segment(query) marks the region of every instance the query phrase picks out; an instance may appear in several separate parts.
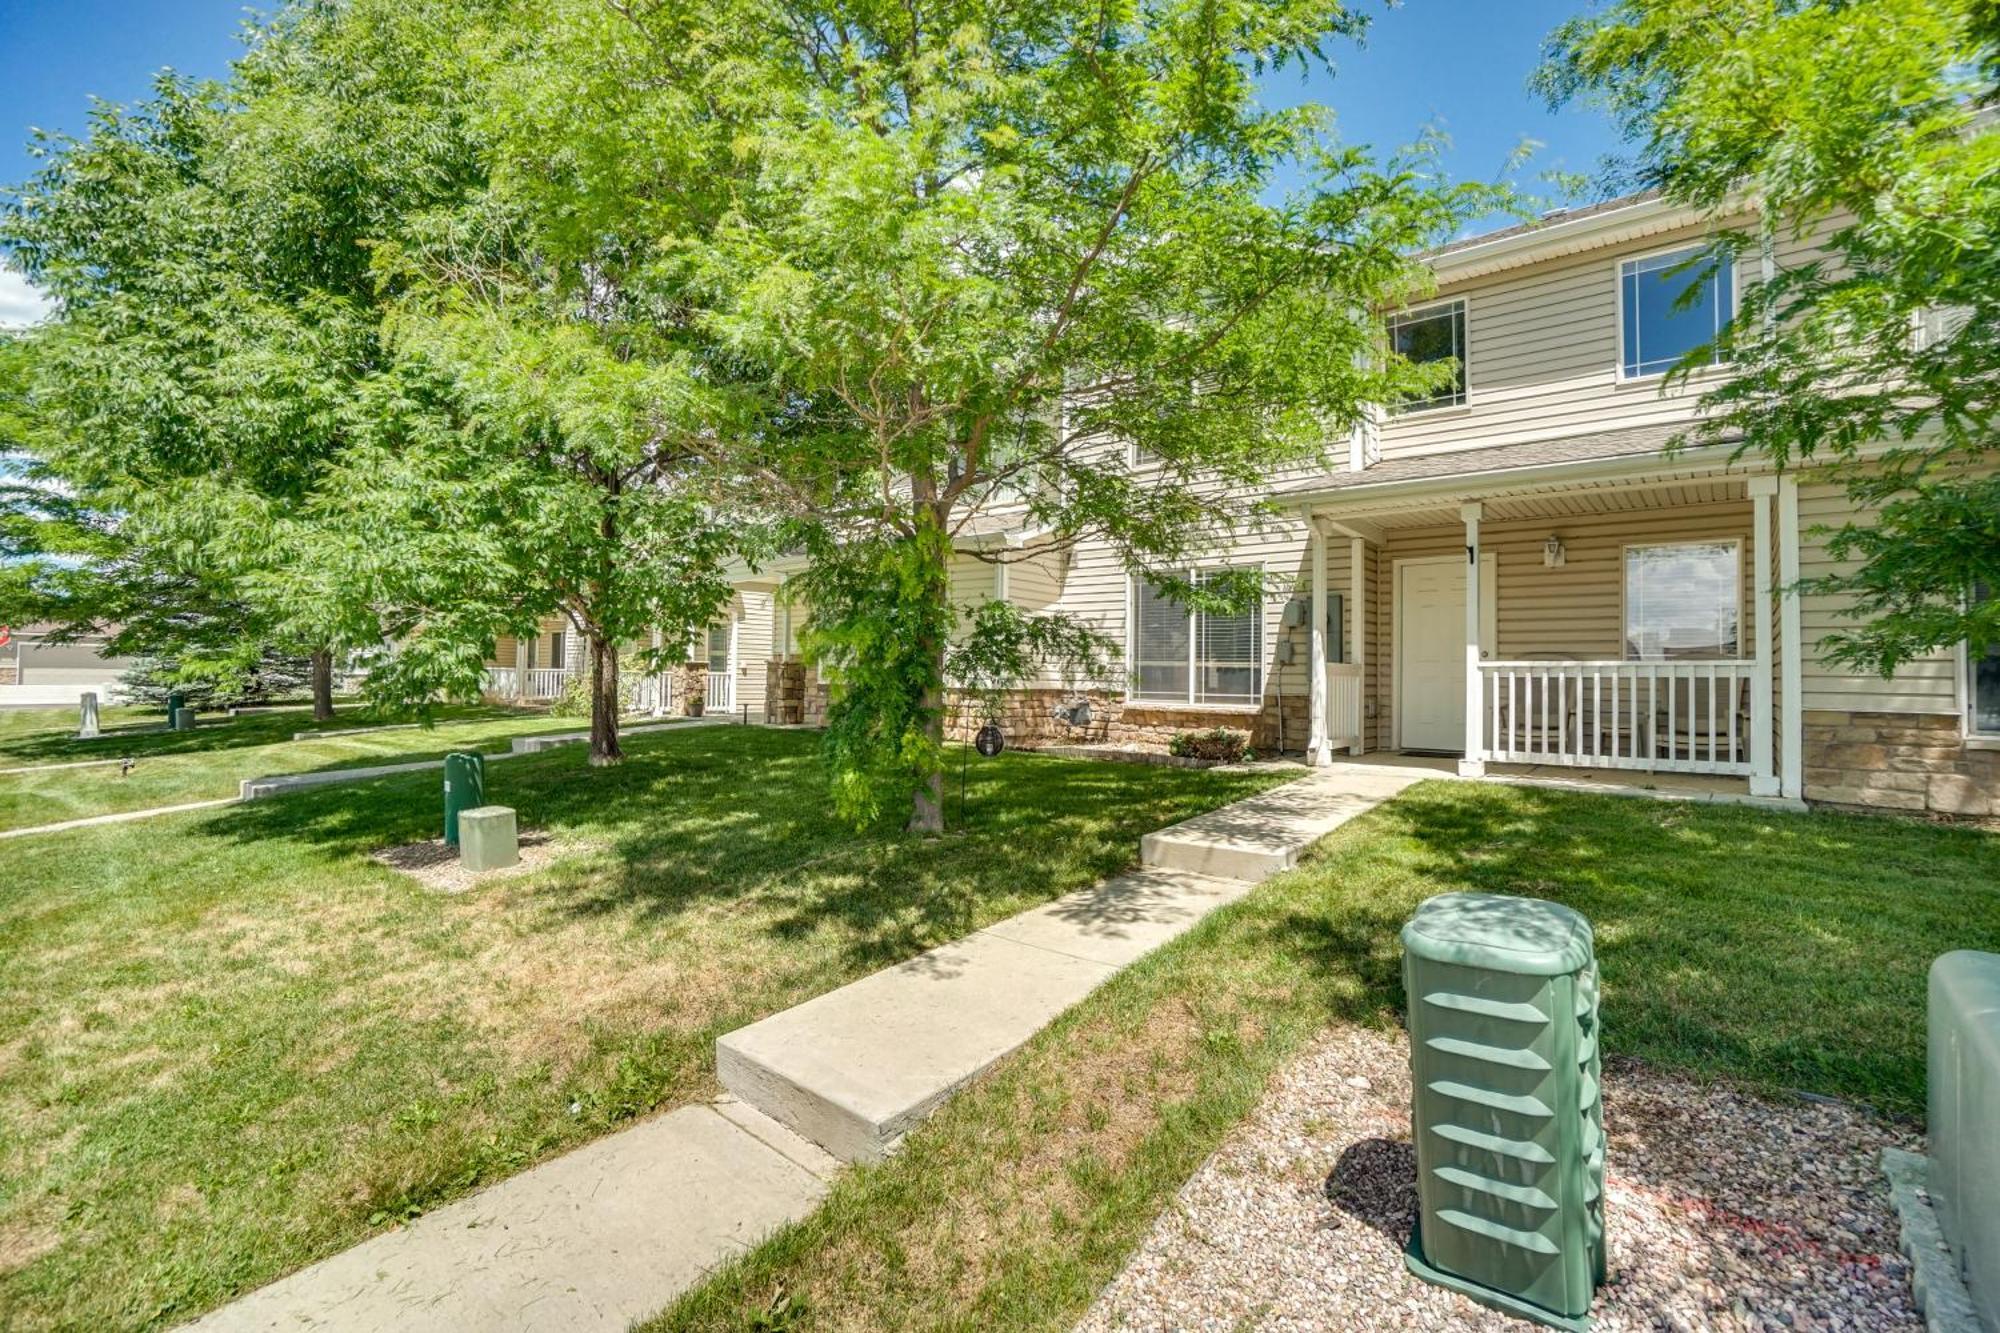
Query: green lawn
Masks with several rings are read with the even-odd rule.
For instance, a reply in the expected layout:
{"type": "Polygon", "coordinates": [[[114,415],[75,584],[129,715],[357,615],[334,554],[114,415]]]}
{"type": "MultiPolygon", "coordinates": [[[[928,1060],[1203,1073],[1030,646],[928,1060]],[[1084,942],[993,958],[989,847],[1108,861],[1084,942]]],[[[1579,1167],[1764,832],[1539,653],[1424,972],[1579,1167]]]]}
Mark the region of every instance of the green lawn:
{"type": "Polygon", "coordinates": [[[1260,1097],[1267,1076],[1330,1023],[1393,1024],[1401,1010],[1398,929],[1422,898],[1459,888],[1550,896],[1583,911],[1597,926],[1607,1053],[1779,1092],[1790,1088],[1860,1100],[1894,1116],[1923,1111],[1925,971],[1935,955],[1959,947],[2000,950],[2000,836],[1857,815],[1801,816],[1442,782],[1424,784],[1328,838],[1299,870],[1278,878],[1107,984],[913,1134],[897,1158],[844,1175],[824,1207],[734,1263],[647,1326],[650,1330],[835,1329],[1067,1329],[1123,1264],[1177,1190],[1260,1097]]]}
{"type": "Polygon", "coordinates": [[[166,1327],[437,1203],[596,1136],[643,1112],[712,1095],[716,1035],[1131,864],[1142,832],[1255,791],[1281,778],[1009,756],[972,763],[970,830],[927,841],[890,832],[860,836],[830,818],[813,735],[716,726],[632,738],[624,767],[590,771],[579,747],[511,761],[488,771],[489,794],[570,848],[552,866],[456,896],[433,892],[367,859],[370,850],[431,836],[438,818],[435,776],[384,779],[229,808],[12,841],[0,885],[0,1328],[166,1327]]]}
{"type": "Polygon", "coordinates": [[[37,768],[34,772],[0,774],[0,829],[30,827],[96,815],[235,796],[242,778],[435,757],[454,749],[505,751],[512,736],[584,728],[586,722],[500,708],[459,706],[440,710],[433,726],[292,741],[294,733],[377,726],[398,720],[353,710],[316,725],[307,711],[259,712],[231,718],[216,713],[188,732],[162,731],[158,713],[122,708],[105,712],[105,734],[88,742],[75,739],[75,710],[0,710],[0,769],[37,768]],[[65,767],[81,760],[134,758],[129,774],[117,766],[65,767]]]}

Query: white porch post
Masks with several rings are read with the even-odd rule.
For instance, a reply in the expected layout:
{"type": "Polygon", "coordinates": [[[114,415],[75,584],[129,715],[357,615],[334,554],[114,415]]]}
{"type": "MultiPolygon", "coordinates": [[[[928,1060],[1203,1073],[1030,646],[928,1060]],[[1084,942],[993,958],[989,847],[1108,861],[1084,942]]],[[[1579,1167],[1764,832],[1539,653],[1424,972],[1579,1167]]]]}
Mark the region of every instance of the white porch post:
{"type": "Polygon", "coordinates": [[[1786,798],[1801,799],[1803,794],[1803,654],[1800,606],[1796,586],[1800,573],[1799,501],[1796,477],[1786,475],[1779,477],[1777,497],[1778,512],[1779,577],[1782,585],[1779,609],[1779,645],[1782,694],[1780,705],[1780,793],[1786,798]]]}
{"type": "Polygon", "coordinates": [[[663,634],[657,625],[651,629],[650,644],[655,659],[656,671],[654,678],[651,715],[656,718],[665,716],[667,709],[667,677],[665,672],[657,670],[659,656],[663,646],[663,634]]]}
{"type": "Polygon", "coordinates": [[[1479,502],[1467,502],[1460,509],[1465,528],[1467,563],[1465,577],[1465,682],[1464,756],[1459,763],[1458,771],[1461,777],[1483,777],[1485,772],[1482,719],[1483,689],[1480,675],[1481,649],[1481,607],[1479,527],[1483,509],[1479,502]]]}
{"type": "Polygon", "coordinates": [[[531,660],[531,636],[517,636],[516,643],[514,689],[514,698],[517,703],[524,703],[527,697],[528,676],[531,660]]]}
{"type": "Polygon", "coordinates": [[[1365,732],[1367,688],[1365,619],[1367,594],[1366,567],[1367,542],[1358,535],[1350,538],[1350,572],[1347,610],[1349,621],[1347,661],[1353,665],[1356,675],[1354,694],[1353,740],[1349,748],[1350,754],[1358,756],[1367,753],[1365,732]]]}
{"type": "Polygon", "coordinates": [[[1308,516],[1311,576],[1311,605],[1309,639],[1309,738],[1307,758],[1309,765],[1322,766],[1330,763],[1331,751],[1328,723],[1328,668],[1326,634],[1327,602],[1328,598],[1326,536],[1319,523],[1308,516]]]}
{"type": "Polygon", "coordinates": [[[1773,694],[1771,641],[1773,630],[1773,594],[1771,553],[1772,511],[1779,484],[1775,476],[1765,475],[1750,478],[1747,489],[1753,505],[1753,535],[1754,659],[1756,666],[1752,681],[1750,727],[1751,795],[1774,796],[1780,791],[1773,755],[1773,694]]]}

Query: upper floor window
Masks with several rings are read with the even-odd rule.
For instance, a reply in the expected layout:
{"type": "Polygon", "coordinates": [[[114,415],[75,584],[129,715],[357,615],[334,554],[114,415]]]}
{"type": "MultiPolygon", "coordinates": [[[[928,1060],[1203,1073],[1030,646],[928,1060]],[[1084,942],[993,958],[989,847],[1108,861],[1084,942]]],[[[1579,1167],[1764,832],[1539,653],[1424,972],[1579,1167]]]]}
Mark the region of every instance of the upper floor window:
{"type": "Polygon", "coordinates": [[[1625,261],[1620,265],[1621,377],[1641,378],[1665,373],[1696,349],[1713,342],[1734,316],[1733,266],[1730,256],[1701,245],[1625,261]]]}
{"type": "MultiPolygon", "coordinates": [[[[1142,578],[1134,582],[1130,661],[1133,673],[1131,697],[1136,700],[1190,704],[1256,705],[1261,699],[1263,672],[1261,607],[1255,604],[1233,614],[1196,612],[1176,601],[1154,583],[1142,578]]],[[[1221,573],[1194,573],[1196,583],[1221,573]]]]}
{"type": "Polygon", "coordinates": [[[1402,412],[1463,405],[1467,400],[1466,351],[1466,309],[1464,300],[1455,300],[1392,315],[1386,323],[1390,349],[1413,363],[1422,364],[1449,360],[1456,364],[1451,381],[1426,398],[1406,400],[1397,406],[1402,412]]]}
{"type": "Polygon", "coordinates": [[[1625,550],[1624,635],[1626,660],[1647,661],[1736,658],[1739,654],[1739,618],[1741,595],[1739,544],[1735,540],[1627,546],[1625,550]]]}
{"type": "MultiPolygon", "coordinates": [[[[1982,653],[1977,644],[1968,647],[1968,730],[1975,735],[2000,737],[2000,643],[1985,645],[1982,653]]],[[[1996,594],[1994,590],[1982,586],[1975,589],[1974,600],[1980,602],[1991,600],[1996,594]]]]}

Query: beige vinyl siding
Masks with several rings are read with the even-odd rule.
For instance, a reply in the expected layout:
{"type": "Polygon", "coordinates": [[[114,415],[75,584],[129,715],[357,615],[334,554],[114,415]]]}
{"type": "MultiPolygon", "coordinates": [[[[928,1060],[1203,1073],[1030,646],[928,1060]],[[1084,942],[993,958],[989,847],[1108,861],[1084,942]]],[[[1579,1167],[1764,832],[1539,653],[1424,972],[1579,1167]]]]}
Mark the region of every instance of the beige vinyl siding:
{"type": "MultiPolygon", "coordinates": [[[[1484,447],[1688,420],[1701,386],[1682,386],[1663,394],[1659,380],[1619,382],[1619,266],[1626,259],[1700,241],[1710,228],[1695,224],[1621,244],[1439,288],[1437,300],[1464,299],[1466,307],[1468,403],[1462,407],[1389,414],[1379,435],[1383,458],[1484,447]]],[[[1739,263],[1737,283],[1755,276],[1739,263]]]]}
{"type": "MultiPolygon", "coordinates": [[[[1211,552],[1196,562],[1201,568],[1222,565],[1260,565],[1266,572],[1266,589],[1263,601],[1264,703],[1305,698],[1309,684],[1308,626],[1286,627],[1282,623],[1285,606],[1294,596],[1311,597],[1311,568],[1307,531],[1303,522],[1292,522],[1241,537],[1225,549],[1211,552]],[[1288,664],[1276,664],[1278,643],[1291,641],[1293,660],[1288,664]]],[[[1122,646],[1126,646],[1129,580],[1124,567],[1108,544],[1091,542],[1077,548],[1060,599],[1052,608],[1086,620],[1122,646]]],[[[1328,538],[1328,591],[1345,595],[1348,588],[1348,539],[1338,535],[1328,538]]],[[[1253,710],[1244,707],[1210,706],[1220,725],[1253,710]]],[[[1375,652],[1379,620],[1369,608],[1369,653],[1375,652]]],[[[1287,748],[1302,749],[1306,737],[1286,735],[1287,748]]]]}
{"type": "MultiPolygon", "coordinates": [[[[1855,622],[1841,615],[1849,599],[1809,593],[1801,598],[1800,615],[1803,644],[1803,707],[1808,710],[1839,710],[1900,713],[1960,713],[1959,662],[1955,653],[1940,652],[1904,664],[1891,678],[1849,671],[1822,661],[1822,639],[1836,630],[1853,628],[1855,622]]],[[[1801,577],[1809,579],[1853,568],[1832,559],[1826,549],[1830,534],[1814,529],[1838,527],[1858,514],[1839,486],[1825,483],[1802,483],[1799,488],[1801,577]]]]}
{"type": "MultiPolygon", "coordinates": [[[[533,666],[538,669],[564,666],[568,663],[550,661],[550,635],[561,632],[565,639],[565,655],[569,652],[568,643],[576,638],[574,628],[564,616],[545,617],[540,623],[533,666]]],[[[510,635],[503,635],[498,638],[493,656],[488,659],[488,665],[511,668],[516,665],[517,638],[510,635]]]]}
{"type": "MultiPolygon", "coordinates": [[[[1481,551],[1495,556],[1498,643],[1488,657],[1501,660],[1543,654],[1562,654],[1584,659],[1623,659],[1624,546],[1741,539],[1739,641],[1744,657],[1754,655],[1752,516],[1748,500],[1577,517],[1486,522],[1481,527],[1481,551]],[[1565,565],[1545,568],[1542,548],[1553,532],[1565,545],[1565,565]]],[[[1393,531],[1380,551],[1374,602],[1379,632],[1372,635],[1370,679],[1377,701],[1376,744],[1394,745],[1394,562],[1423,556],[1462,555],[1465,541],[1462,525],[1393,531]]]]}
{"type": "Polygon", "coordinates": [[[1003,567],[1008,600],[1025,614],[1051,610],[1063,595],[1066,554],[1052,549],[1047,549],[1024,558],[1013,559],[1003,567]]]}
{"type": "Polygon", "coordinates": [[[777,601],[774,593],[744,590],[736,595],[733,611],[737,619],[736,645],[738,657],[735,687],[738,713],[747,704],[752,719],[763,718],[768,677],[768,665],[775,641],[777,601]]]}

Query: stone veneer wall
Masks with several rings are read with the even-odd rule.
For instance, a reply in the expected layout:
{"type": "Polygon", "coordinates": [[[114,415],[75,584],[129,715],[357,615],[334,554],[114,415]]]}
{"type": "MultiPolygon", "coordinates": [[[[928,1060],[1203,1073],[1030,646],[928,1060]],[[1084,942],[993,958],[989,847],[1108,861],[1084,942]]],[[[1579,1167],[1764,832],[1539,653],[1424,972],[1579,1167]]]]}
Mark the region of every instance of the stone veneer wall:
{"type": "Polygon", "coordinates": [[[765,722],[775,725],[798,725],[804,721],[806,712],[806,668],[802,662],[771,658],[767,664],[767,683],[765,709],[765,722]]]}
{"type": "Polygon", "coordinates": [[[1808,710],[1804,715],[1805,796],[1812,801],[1837,805],[1975,817],[2000,816],[2000,751],[1971,748],[1964,741],[1958,716],[1946,714],[1904,714],[1808,710]]]}
{"type": "Polygon", "coordinates": [[[675,697],[679,702],[679,711],[682,716],[693,716],[693,705],[705,704],[707,671],[706,662],[681,663],[671,668],[675,697]]]}
{"type": "MultiPolygon", "coordinates": [[[[1261,711],[1226,712],[1127,703],[1114,694],[1091,691],[1092,719],[1088,728],[1075,728],[1053,717],[1053,709],[1073,696],[1058,689],[1031,689],[1008,694],[999,719],[1009,745],[1024,748],[1076,744],[1115,744],[1164,752],[1174,734],[1184,731],[1204,731],[1218,727],[1251,733],[1251,746],[1263,754],[1277,749],[1279,708],[1276,699],[1267,699],[1261,711]]],[[[800,670],[801,720],[807,726],[825,725],[828,688],[795,663],[772,662],[773,680],[781,668],[800,670]]],[[[969,742],[983,721],[977,702],[954,692],[947,717],[947,739],[969,742]]],[[[1284,747],[1287,752],[1303,753],[1308,725],[1309,700],[1287,696],[1284,701],[1284,747]]]]}

